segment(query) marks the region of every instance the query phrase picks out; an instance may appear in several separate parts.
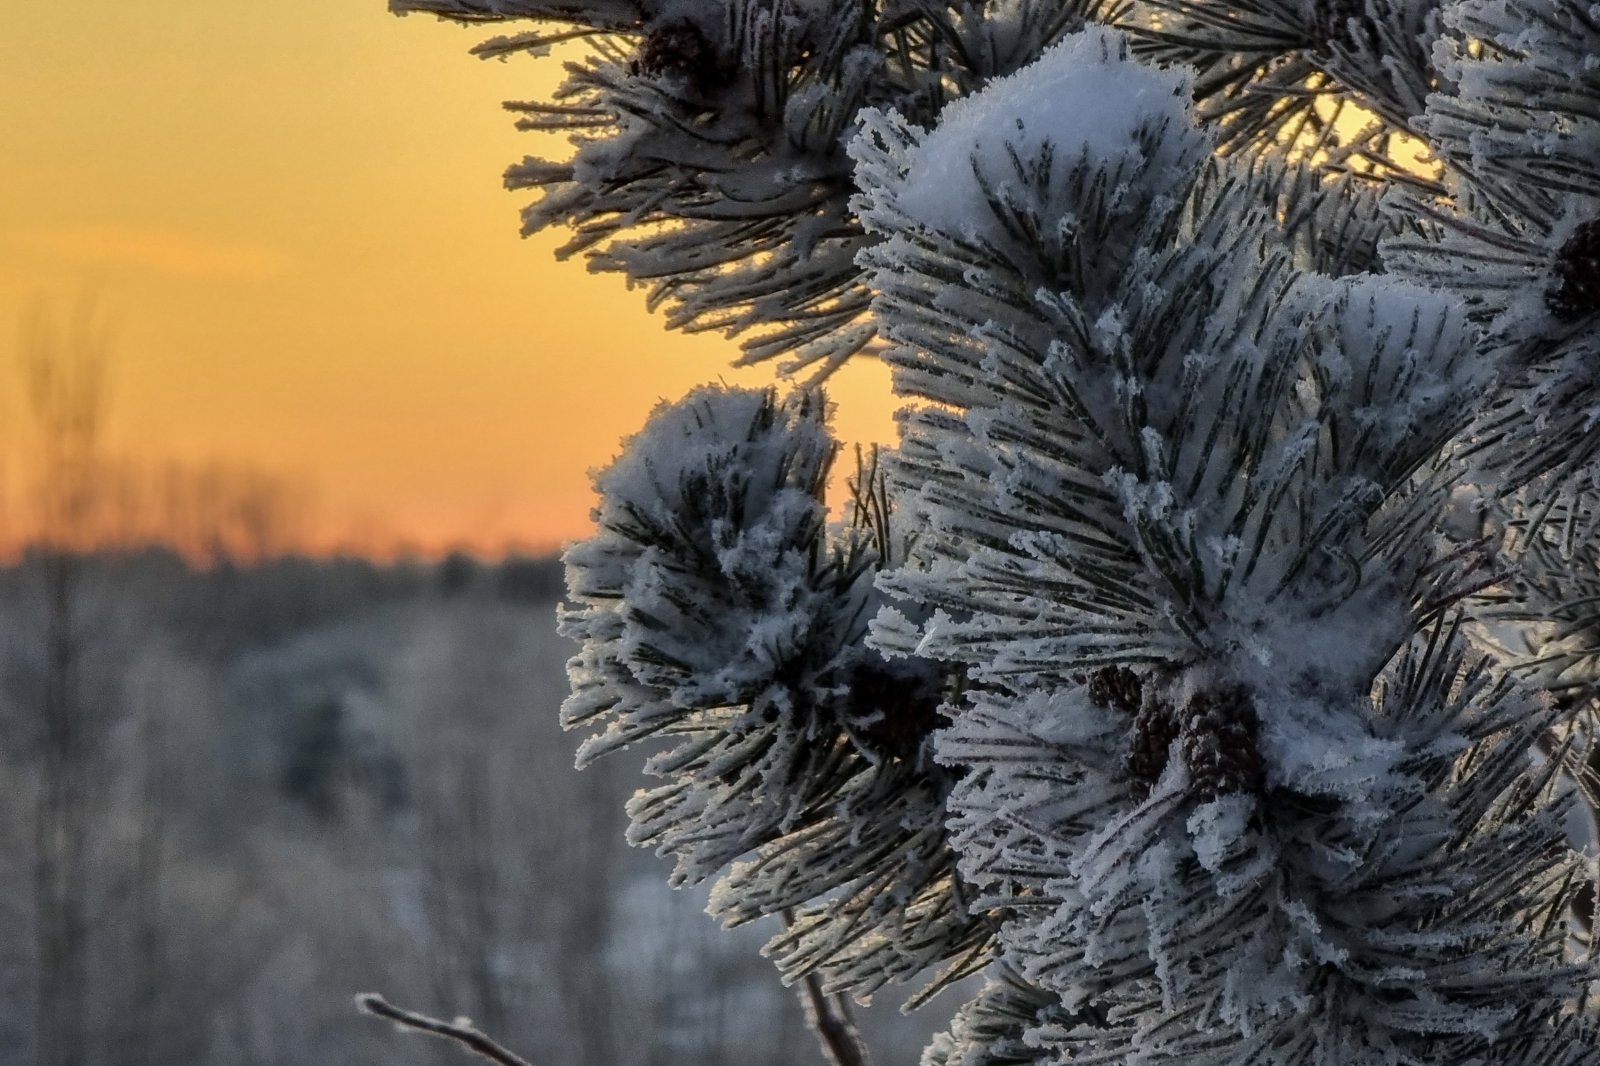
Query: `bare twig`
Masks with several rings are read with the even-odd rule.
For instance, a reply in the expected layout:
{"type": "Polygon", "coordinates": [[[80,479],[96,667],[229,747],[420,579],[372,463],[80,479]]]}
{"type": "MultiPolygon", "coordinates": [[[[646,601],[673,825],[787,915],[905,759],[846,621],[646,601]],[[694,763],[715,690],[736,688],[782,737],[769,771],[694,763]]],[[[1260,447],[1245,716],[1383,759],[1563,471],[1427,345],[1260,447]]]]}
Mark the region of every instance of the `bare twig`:
{"type": "Polygon", "coordinates": [[[808,1023],[817,1036],[825,1057],[834,1066],[870,1066],[870,1057],[866,1046],[850,1015],[848,1004],[843,996],[829,996],[823,991],[820,979],[813,973],[802,978],[802,999],[808,1023]]]}
{"type": "Polygon", "coordinates": [[[434,1035],[454,1042],[480,1057],[501,1066],[532,1066],[528,1062],[503,1047],[466,1021],[446,1022],[428,1016],[398,1008],[388,1003],[381,995],[374,993],[363,993],[356,996],[357,1005],[363,1012],[386,1019],[405,1029],[434,1035]]]}
{"type": "MultiPolygon", "coordinates": [[[[808,1024],[819,1040],[826,1060],[833,1066],[871,1066],[869,1051],[852,1018],[848,1001],[844,996],[826,994],[819,976],[808,972],[801,978],[800,996],[808,1024]]],[[[793,913],[786,909],[782,915],[785,928],[793,926],[793,913]]]]}

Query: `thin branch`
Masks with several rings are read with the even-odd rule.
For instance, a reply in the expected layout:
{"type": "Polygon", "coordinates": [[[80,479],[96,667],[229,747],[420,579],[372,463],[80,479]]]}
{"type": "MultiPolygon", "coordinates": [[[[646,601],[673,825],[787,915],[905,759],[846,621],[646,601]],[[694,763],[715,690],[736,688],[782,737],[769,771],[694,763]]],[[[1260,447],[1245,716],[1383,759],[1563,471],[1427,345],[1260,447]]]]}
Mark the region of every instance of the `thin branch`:
{"type": "Polygon", "coordinates": [[[479,1057],[502,1066],[532,1066],[528,1062],[506,1049],[464,1020],[452,1023],[395,1007],[377,993],[361,993],[356,996],[356,1003],[362,1012],[386,1019],[407,1030],[429,1034],[452,1041],[479,1057]]]}
{"type": "Polygon", "coordinates": [[[808,973],[801,979],[803,1004],[807,1021],[817,1036],[825,1057],[834,1066],[871,1066],[869,1052],[849,1013],[848,1002],[841,996],[829,996],[823,991],[821,981],[815,974],[808,973]]]}
{"type": "MultiPolygon", "coordinates": [[[[827,1061],[834,1066],[871,1066],[870,1053],[851,1016],[848,1002],[844,996],[830,996],[824,991],[821,980],[815,973],[806,973],[800,980],[800,995],[807,1022],[817,1037],[827,1061]]],[[[793,926],[793,912],[787,909],[781,914],[786,929],[793,926]]]]}

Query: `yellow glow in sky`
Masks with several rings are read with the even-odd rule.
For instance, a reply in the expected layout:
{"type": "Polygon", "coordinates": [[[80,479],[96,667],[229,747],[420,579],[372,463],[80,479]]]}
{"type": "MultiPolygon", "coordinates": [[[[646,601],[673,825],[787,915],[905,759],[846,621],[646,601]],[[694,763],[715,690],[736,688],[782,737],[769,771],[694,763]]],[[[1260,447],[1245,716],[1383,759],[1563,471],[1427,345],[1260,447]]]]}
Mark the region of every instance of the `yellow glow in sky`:
{"type": "MultiPolygon", "coordinates": [[[[720,337],[669,335],[616,276],[590,276],[579,261],[554,262],[557,234],[521,240],[517,212],[527,196],[500,189],[501,171],[540,143],[516,131],[499,102],[541,94],[556,78],[555,65],[526,58],[484,63],[465,54],[484,34],[419,16],[398,20],[377,0],[285,0],[249,5],[202,0],[81,1],[66,15],[57,5],[11,5],[0,41],[0,442],[10,457],[24,422],[14,355],[23,320],[44,299],[66,310],[88,292],[112,335],[108,448],[152,461],[237,462],[306,480],[315,499],[314,546],[386,552],[404,543],[430,552],[460,544],[492,552],[512,542],[545,549],[585,533],[592,501],[587,470],[607,461],[655,403],[709,379],[761,384],[768,374],[727,369],[735,347],[720,337]]],[[[831,386],[847,440],[890,439],[886,374],[863,363],[831,386]]]]}

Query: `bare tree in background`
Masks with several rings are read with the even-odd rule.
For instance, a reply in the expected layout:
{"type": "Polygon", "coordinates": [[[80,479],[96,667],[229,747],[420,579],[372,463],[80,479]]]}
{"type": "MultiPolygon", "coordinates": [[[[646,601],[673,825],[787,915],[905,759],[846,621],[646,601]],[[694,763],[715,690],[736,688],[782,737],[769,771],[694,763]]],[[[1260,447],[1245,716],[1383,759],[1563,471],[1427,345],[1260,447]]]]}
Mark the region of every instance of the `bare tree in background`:
{"type": "MultiPolygon", "coordinates": [[[[175,770],[165,732],[212,713],[212,707],[172,707],[148,685],[132,695],[137,663],[166,661],[150,627],[161,596],[122,580],[116,553],[151,543],[172,542],[163,527],[176,512],[151,513],[149,481],[135,464],[112,456],[105,443],[110,352],[105,321],[86,300],[62,321],[41,305],[25,323],[19,368],[27,417],[21,473],[26,482],[19,527],[30,540],[19,570],[18,599],[10,604],[10,710],[27,740],[17,781],[31,784],[31,940],[32,1055],[37,1066],[82,1066],[103,1062],[138,1066],[182,1059],[205,1034],[183,1015],[213,1008],[232,993],[218,975],[238,962],[219,950],[197,956],[196,945],[238,922],[238,885],[226,874],[196,878],[194,864],[175,854],[171,807],[162,794],[175,770]]],[[[202,513],[199,491],[186,494],[194,527],[207,526],[209,543],[234,545],[250,558],[276,544],[292,485],[264,476],[250,478],[217,464],[192,482],[207,484],[223,505],[202,513]]]]}
{"type": "Polygon", "coordinates": [[[38,309],[24,328],[22,363],[35,452],[33,497],[37,522],[37,561],[43,585],[43,653],[38,694],[39,759],[34,809],[34,863],[36,1062],[39,1066],[78,1066],[88,1058],[85,1020],[90,999],[88,869],[93,823],[90,813],[92,727],[79,681],[82,668],[81,551],[93,528],[100,475],[100,431],[103,412],[107,341],[104,326],[86,305],[64,327],[38,309]]]}
{"type": "Polygon", "coordinates": [[[167,462],[147,478],[152,502],[145,517],[146,539],[170,545],[193,561],[214,565],[239,562],[254,563],[282,555],[304,545],[312,493],[303,482],[272,471],[245,464],[211,461],[202,464],[167,462]]]}
{"type": "Polygon", "coordinates": [[[554,702],[560,649],[512,609],[452,599],[437,606],[407,646],[387,714],[397,715],[411,741],[404,756],[409,801],[415,812],[415,841],[401,863],[414,859],[433,1001],[539,1053],[559,1053],[574,1066],[608,1066],[616,1061],[620,1001],[605,962],[625,873],[614,833],[596,833],[591,819],[609,822],[617,778],[574,789],[564,780],[571,749],[550,722],[523,713],[524,704],[538,692],[554,702]]]}

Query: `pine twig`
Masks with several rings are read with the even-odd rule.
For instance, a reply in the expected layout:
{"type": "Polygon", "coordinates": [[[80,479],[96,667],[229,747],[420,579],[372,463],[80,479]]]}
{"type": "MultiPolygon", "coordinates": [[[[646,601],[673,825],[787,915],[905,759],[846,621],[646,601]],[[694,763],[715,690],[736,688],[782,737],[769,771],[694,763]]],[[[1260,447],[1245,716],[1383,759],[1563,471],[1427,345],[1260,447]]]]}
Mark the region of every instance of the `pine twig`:
{"type": "Polygon", "coordinates": [[[819,1040],[826,1059],[834,1066],[870,1066],[870,1058],[866,1046],[848,1013],[848,1009],[842,997],[828,995],[823,991],[820,979],[814,974],[808,974],[801,979],[803,991],[802,999],[807,1021],[819,1040]]]}
{"type": "Polygon", "coordinates": [[[485,1060],[504,1066],[531,1066],[531,1064],[500,1045],[466,1021],[448,1022],[395,1007],[377,993],[361,993],[356,996],[356,1003],[362,1012],[386,1019],[407,1030],[429,1034],[452,1041],[485,1060]]]}
{"type": "MultiPolygon", "coordinates": [[[[801,998],[807,1022],[821,1045],[825,1059],[833,1066],[871,1066],[869,1051],[850,1015],[848,1003],[843,996],[831,996],[824,991],[821,980],[815,973],[806,973],[801,979],[801,998]]],[[[782,915],[785,928],[793,926],[793,914],[786,909],[782,915]]]]}

